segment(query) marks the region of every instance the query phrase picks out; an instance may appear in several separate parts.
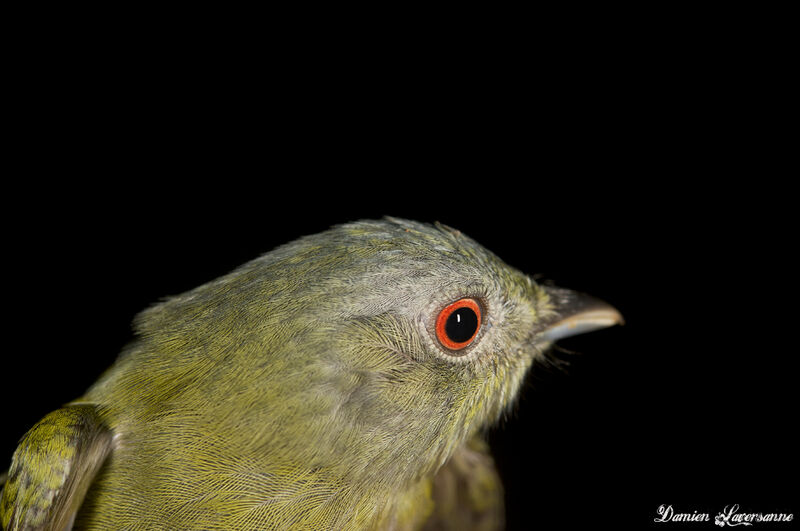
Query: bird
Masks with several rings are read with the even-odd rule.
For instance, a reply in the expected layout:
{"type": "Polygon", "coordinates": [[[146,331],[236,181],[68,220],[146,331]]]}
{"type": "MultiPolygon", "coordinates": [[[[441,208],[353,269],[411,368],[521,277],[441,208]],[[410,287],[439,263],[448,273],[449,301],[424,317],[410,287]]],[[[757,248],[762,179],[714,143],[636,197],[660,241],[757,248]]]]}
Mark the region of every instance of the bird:
{"type": "Polygon", "coordinates": [[[560,338],[622,323],[622,315],[609,304],[582,293],[545,284],[512,267],[462,232],[443,224],[387,217],[344,223],[275,248],[215,280],[147,307],[134,318],[134,338],[86,393],[45,416],[22,437],[12,458],[0,499],[0,522],[7,531],[26,529],[273,529],[334,530],[503,529],[503,487],[484,434],[514,403],[529,369],[560,338]]]}

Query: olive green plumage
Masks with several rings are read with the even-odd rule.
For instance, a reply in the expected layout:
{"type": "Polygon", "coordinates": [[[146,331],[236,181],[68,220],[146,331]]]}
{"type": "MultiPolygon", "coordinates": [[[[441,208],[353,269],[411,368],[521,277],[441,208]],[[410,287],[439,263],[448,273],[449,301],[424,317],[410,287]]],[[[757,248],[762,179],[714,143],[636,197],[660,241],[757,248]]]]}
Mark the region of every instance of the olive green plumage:
{"type": "Polygon", "coordinates": [[[514,399],[528,368],[546,344],[534,341],[544,322],[556,312],[548,292],[461,233],[440,225],[389,219],[343,225],[284,245],[225,276],[145,310],[135,320],[137,338],[86,394],[42,420],[26,435],[15,454],[0,505],[0,520],[8,529],[44,528],[56,512],[65,526],[76,512],[76,529],[343,529],[496,528],[502,525],[502,490],[485,444],[480,441],[481,430],[495,421],[514,399]],[[465,296],[481,301],[485,317],[475,341],[462,351],[450,352],[437,342],[432,322],[443,306],[465,296]]]}

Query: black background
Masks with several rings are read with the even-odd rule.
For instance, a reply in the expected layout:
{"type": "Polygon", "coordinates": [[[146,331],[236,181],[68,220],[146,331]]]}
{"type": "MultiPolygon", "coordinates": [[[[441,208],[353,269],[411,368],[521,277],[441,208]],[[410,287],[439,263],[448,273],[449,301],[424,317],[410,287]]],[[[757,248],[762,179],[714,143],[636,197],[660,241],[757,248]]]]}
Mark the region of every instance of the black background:
{"type": "Polygon", "coordinates": [[[658,505],[672,503],[677,511],[717,513],[733,502],[752,512],[797,512],[796,402],[795,291],[789,252],[796,238],[796,204],[785,183],[787,80],[780,59],[749,42],[695,40],[688,46],[599,36],[579,43],[517,48],[514,57],[480,48],[442,56],[400,47],[367,54],[357,42],[342,55],[317,47],[236,56],[250,44],[245,36],[221,53],[213,45],[185,50],[179,41],[154,50],[121,44],[108,51],[91,42],[34,51],[35,66],[21,64],[15,87],[11,175],[4,198],[7,313],[1,389],[4,407],[0,455],[7,463],[20,436],[45,413],[82,394],[131,338],[130,321],[137,312],[161,298],[193,288],[282,243],[340,222],[386,215],[446,223],[465,232],[517,268],[608,300],[624,314],[627,325],[561,341],[563,368],[536,366],[514,411],[489,435],[507,490],[509,529],[559,529],[577,525],[652,526],[658,505]]]}

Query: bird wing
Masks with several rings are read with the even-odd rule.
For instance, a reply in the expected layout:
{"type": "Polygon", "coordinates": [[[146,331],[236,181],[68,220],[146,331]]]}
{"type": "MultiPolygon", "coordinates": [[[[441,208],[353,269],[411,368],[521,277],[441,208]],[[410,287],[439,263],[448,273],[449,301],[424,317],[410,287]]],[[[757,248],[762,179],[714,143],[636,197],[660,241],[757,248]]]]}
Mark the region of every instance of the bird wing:
{"type": "Polygon", "coordinates": [[[423,527],[425,531],[469,530],[480,531],[492,531],[504,528],[504,498],[502,484],[487,443],[479,437],[474,437],[466,443],[457,451],[446,465],[439,470],[433,481],[432,497],[434,504],[433,511],[423,527]]]}
{"type": "Polygon", "coordinates": [[[6,531],[23,529],[68,531],[92,481],[111,450],[112,434],[101,422],[93,405],[76,405],[62,408],[48,414],[23,436],[13,456],[6,483],[0,498],[0,521],[6,531]]]}

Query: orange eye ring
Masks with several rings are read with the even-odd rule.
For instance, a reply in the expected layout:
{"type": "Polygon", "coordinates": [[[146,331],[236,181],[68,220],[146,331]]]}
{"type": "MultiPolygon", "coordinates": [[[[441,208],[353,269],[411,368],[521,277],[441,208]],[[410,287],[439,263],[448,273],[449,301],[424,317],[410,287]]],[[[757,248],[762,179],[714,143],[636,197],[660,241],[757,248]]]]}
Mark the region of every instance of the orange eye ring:
{"type": "Polygon", "coordinates": [[[470,298],[465,298],[454,302],[445,307],[437,316],[435,328],[437,338],[443,346],[451,350],[459,350],[469,345],[474,339],[480,329],[482,317],[478,302],[470,298]]]}

